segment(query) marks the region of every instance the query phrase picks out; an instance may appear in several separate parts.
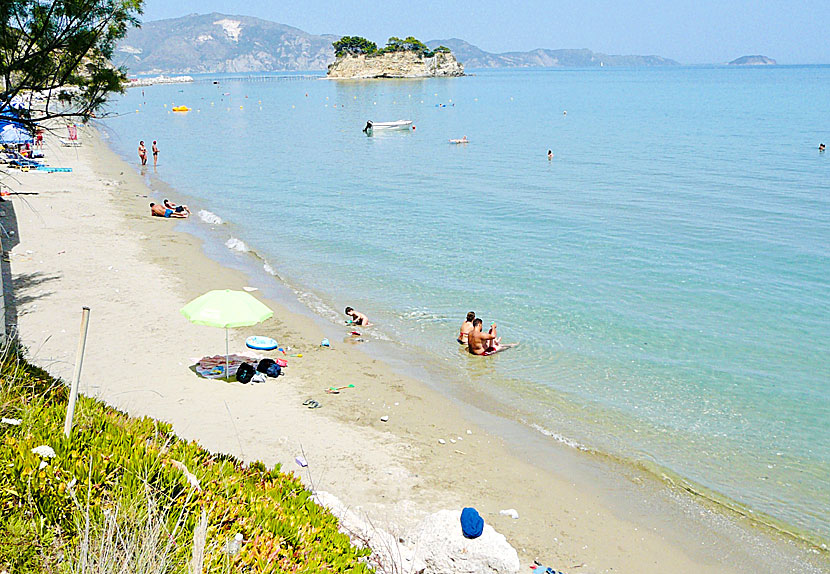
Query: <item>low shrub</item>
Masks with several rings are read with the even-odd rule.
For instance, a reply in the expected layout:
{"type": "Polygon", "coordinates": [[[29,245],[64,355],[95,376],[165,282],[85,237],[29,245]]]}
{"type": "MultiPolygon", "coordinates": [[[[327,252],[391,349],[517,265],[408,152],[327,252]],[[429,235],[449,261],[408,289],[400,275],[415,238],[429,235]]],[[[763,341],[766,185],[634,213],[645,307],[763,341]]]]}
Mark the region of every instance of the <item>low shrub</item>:
{"type": "Polygon", "coordinates": [[[71,439],[63,437],[63,424],[68,396],[66,385],[26,362],[21,351],[11,346],[4,352],[0,364],[0,417],[19,420],[20,424],[0,424],[0,569],[12,572],[71,571],[100,572],[188,572],[196,553],[204,572],[241,571],[255,573],[298,572],[362,573],[372,571],[364,562],[370,551],[356,548],[338,529],[335,516],[315,503],[298,478],[257,462],[248,465],[230,455],[210,453],[194,442],[177,438],[170,425],[148,418],[133,418],[96,400],[79,396],[71,439]],[[89,556],[90,549],[108,547],[101,541],[135,541],[149,538],[156,542],[150,547],[132,544],[134,551],[120,550],[120,554],[146,557],[127,568],[112,561],[112,555],[89,556]],[[32,450],[41,446],[52,447],[55,457],[38,455],[32,450]],[[194,554],[194,532],[199,541],[194,554]]]}

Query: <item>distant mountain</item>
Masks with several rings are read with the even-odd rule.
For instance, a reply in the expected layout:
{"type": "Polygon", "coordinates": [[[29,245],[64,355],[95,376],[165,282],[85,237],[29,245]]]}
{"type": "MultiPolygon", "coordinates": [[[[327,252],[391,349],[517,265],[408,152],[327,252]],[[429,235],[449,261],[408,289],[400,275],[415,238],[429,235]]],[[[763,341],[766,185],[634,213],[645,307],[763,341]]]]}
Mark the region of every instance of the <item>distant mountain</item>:
{"type": "Polygon", "coordinates": [[[113,60],[116,64],[126,66],[131,74],[190,74],[195,73],[321,70],[334,60],[334,51],[331,44],[341,36],[327,35],[313,35],[292,27],[252,17],[214,13],[205,15],[194,14],[179,18],[145,22],[141,28],[132,29],[116,50],[113,60]]]}
{"type": "MultiPolygon", "coordinates": [[[[341,37],[337,35],[313,35],[293,27],[253,17],[214,13],[205,15],[193,14],[179,18],[145,22],[141,28],[132,29],[116,50],[113,59],[116,65],[125,65],[131,74],[178,74],[325,70],[335,59],[332,43],[341,37]]],[[[445,44],[465,67],[474,68],[557,66],[577,67],[606,66],[651,66],[678,65],[675,61],[655,56],[619,56],[596,53],[589,50],[553,50],[539,49],[528,52],[488,53],[461,39],[427,41],[430,49],[445,44]]]]}
{"type": "Polygon", "coordinates": [[[426,43],[432,49],[440,45],[450,48],[458,60],[467,68],[536,67],[589,67],[612,66],[637,67],[654,66],[669,66],[680,65],[676,61],[656,56],[620,55],[609,55],[585,49],[539,49],[523,52],[489,53],[463,40],[455,38],[443,40],[434,40],[426,43]]]}
{"type": "Polygon", "coordinates": [[[728,65],[748,66],[771,65],[778,65],[775,60],[765,56],[759,55],[751,55],[747,56],[743,56],[728,63],[728,65]]]}

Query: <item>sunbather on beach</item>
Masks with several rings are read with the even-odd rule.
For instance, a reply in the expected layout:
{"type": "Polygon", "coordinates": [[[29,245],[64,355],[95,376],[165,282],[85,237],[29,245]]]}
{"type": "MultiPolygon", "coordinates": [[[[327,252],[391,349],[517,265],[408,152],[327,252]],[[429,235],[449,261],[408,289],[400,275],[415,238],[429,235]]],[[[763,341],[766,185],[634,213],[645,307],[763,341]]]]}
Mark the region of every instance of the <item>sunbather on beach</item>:
{"type": "Polygon", "coordinates": [[[165,208],[174,210],[177,213],[185,213],[189,216],[191,213],[189,209],[186,205],[178,205],[171,202],[167,199],[164,199],[163,202],[165,208]]]}
{"type": "Polygon", "coordinates": [[[496,324],[493,323],[488,333],[482,333],[482,319],[476,318],[473,322],[473,329],[468,336],[468,349],[471,354],[482,356],[493,353],[499,350],[500,340],[497,336],[496,324]]]}
{"type": "Polygon", "coordinates": [[[367,326],[371,325],[366,315],[355,310],[351,307],[346,307],[345,314],[351,318],[352,323],[363,326],[367,326]]]}
{"type": "Polygon", "coordinates": [[[475,318],[475,313],[471,311],[467,313],[466,320],[462,324],[460,328],[460,332],[457,341],[459,344],[466,345],[468,342],[468,337],[469,333],[473,330],[473,321],[475,318]]]}
{"type": "Polygon", "coordinates": [[[150,203],[151,215],[154,216],[168,218],[188,218],[188,213],[182,212],[177,213],[174,209],[171,209],[154,203],[150,203]]]}

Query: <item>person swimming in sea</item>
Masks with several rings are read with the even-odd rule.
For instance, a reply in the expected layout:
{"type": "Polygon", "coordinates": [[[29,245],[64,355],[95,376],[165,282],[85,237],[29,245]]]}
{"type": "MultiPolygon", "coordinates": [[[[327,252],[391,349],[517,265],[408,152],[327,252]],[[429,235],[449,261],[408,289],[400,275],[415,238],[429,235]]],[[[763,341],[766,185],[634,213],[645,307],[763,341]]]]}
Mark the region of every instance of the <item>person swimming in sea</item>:
{"type": "Polygon", "coordinates": [[[366,315],[357,311],[353,308],[349,306],[345,308],[345,314],[351,318],[351,323],[362,326],[367,326],[371,325],[366,315]]]}
{"type": "Polygon", "coordinates": [[[825,145],[824,143],[820,143],[819,148],[819,152],[824,152],[825,150],[825,145]]]}
{"type": "Polygon", "coordinates": [[[549,149],[547,154],[548,160],[552,160],[554,156],[553,151],[549,149]]]}
{"type": "Polygon", "coordinates": [[[466,320],[462,324],[460,328],[460,332],[456,342],[463,345],[467,345],[468,341],[468,337],[469,333],[473,330],[473,321],[475,318],[475,312],[471,311],[466,314],[466,320]]]}

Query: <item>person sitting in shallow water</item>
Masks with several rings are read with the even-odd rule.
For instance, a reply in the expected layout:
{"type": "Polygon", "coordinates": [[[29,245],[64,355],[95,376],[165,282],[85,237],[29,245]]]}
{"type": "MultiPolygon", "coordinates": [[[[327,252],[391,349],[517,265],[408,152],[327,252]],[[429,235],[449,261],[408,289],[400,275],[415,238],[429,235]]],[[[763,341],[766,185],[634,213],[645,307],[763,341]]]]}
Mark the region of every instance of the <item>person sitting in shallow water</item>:
{"type": "Polygon", "coordinates": [[[473,330],[473,321],[475,318],[475,313],[471,311],[467,313],[466,319],[462,324],[460,328],[460,332],[457,341],[459,344],[466,345],[468,342],[468,337],[469,333],[473,330]]]}
{"type": "Polygon", "coordinates": [[[178,205],[171,202],[167,199],[163,200],[164,207],[168,209],[173,209],[177,213],[185,213],[189,216],[191,213],[189,209],[186,205],[178,205]]]}
{"type": "Polygon", "coordinates": [[[154,203],[150,203],[151,215],[154,216],[168,218],[188,218],[188,213],[184,213],[182,212],[178,213],[174,210],[154,203]]]}
{"type": "Polygon", "coordinates": [[[482,356],[494,353],[499,350],[501,341],[497,334],[496,324],[493,323],[488,333],[482,333],[482,319],[476,318],[473,322],[474,329],[468,334],[468,351],[472,354],[482,356]]]}
{"type": "Polygon", "coordinates": [[[367,326],[371,325],[366,315],[355,310],[351,307],[345,307],[345,314],[351,318],[351,323],[362,326],[367,326]]]}

